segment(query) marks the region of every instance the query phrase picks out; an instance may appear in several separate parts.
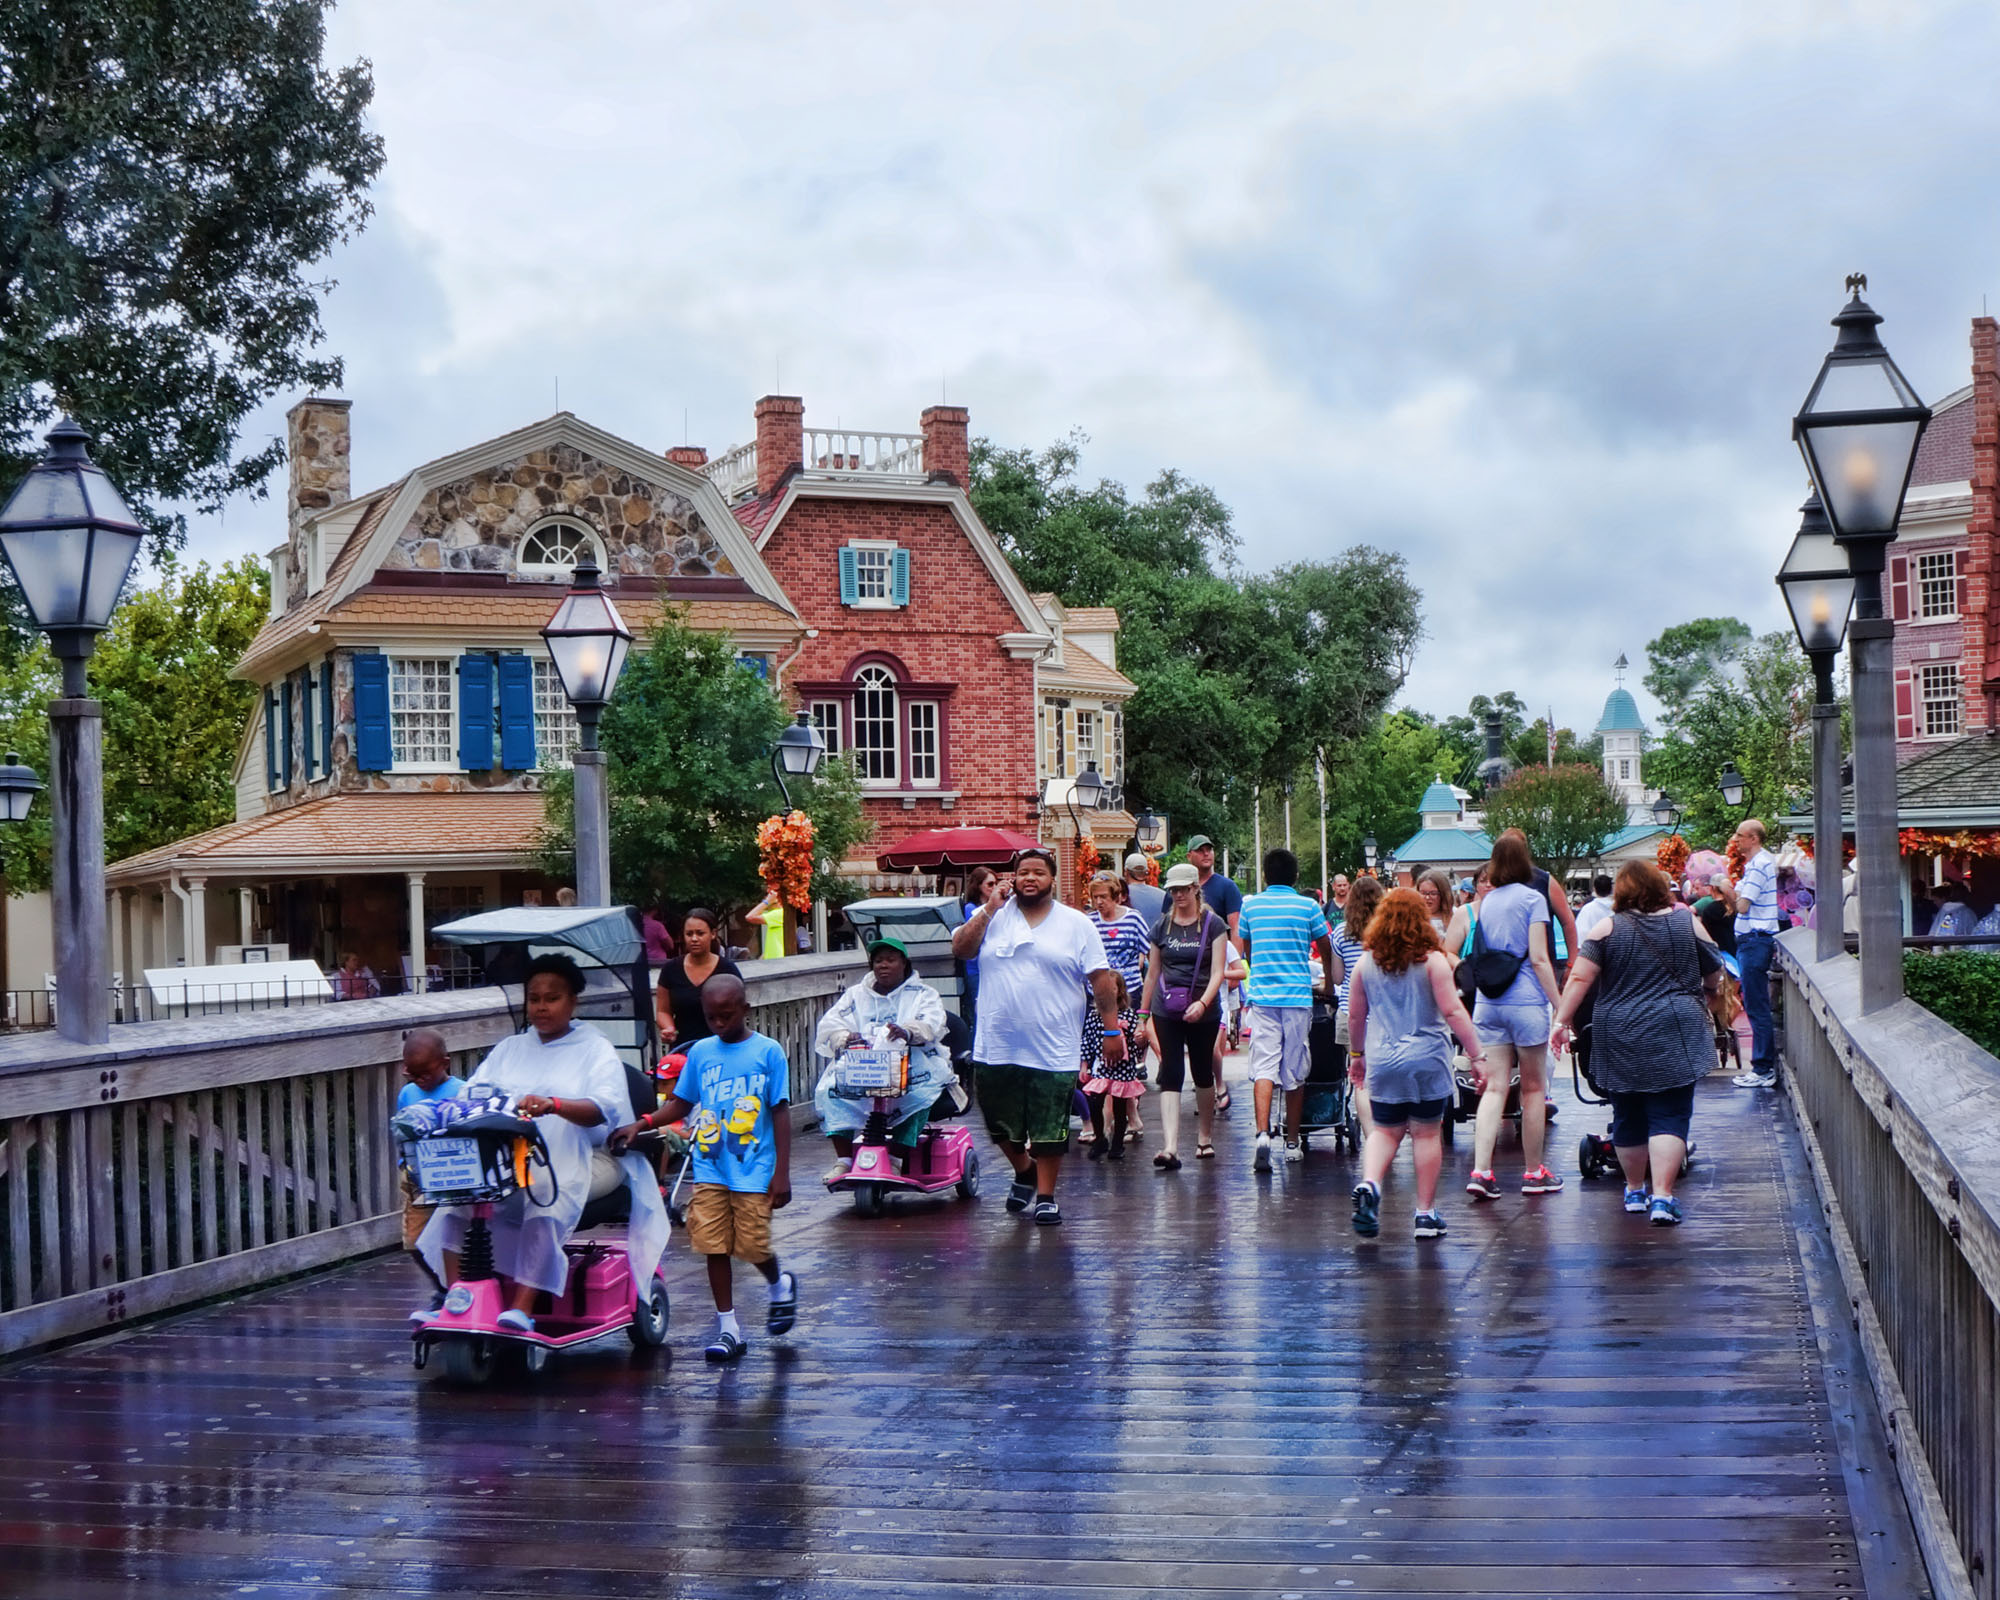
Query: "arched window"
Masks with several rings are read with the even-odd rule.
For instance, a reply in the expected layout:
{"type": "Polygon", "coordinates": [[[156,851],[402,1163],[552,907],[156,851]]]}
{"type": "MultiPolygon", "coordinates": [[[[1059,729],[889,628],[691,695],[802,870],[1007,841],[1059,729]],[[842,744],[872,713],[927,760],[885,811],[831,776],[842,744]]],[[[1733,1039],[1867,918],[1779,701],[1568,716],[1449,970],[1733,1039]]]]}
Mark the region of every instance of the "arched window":
{"type": "Polygon", "coordinates": [[[870,664],[856,673],[853,709],[853,756],[860,782],[874,784],[895,784],[899,779],[899,722],[896,681],[887,668],[870,664]]]}
{"type": "Polygon", "coordinates": [[[588,553],[602,570],[604,566],[603,550],[594,533],[579,523],[564,519],[546,521],[531,529],[522,539],[517,551],[516,572],[525,577],[568,580],[575,566],[588,553]]]}

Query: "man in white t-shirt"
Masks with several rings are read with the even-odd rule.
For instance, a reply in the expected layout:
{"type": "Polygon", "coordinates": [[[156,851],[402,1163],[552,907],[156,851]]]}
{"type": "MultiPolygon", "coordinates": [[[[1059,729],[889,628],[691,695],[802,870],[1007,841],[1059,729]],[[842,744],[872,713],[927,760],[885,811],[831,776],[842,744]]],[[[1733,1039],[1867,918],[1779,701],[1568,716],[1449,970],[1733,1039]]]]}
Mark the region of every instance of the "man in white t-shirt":
{"type": "Polygon", "coordinates": [[[1117,987],[1097,928],[1088,917],[1055,899],[1056,866],[1053,853],[1039,846],[1023,852],[1015,864],[1012,885],[993,879],[984,902],[953,934],[954,957],[979,960],[980,987],[973,1055],[978,1067],[978,1096],[989,1134],[1015,1171],[1006,1209],[1019,1213],[1032,1207],[1035,1223],[1054,1226],[1062,1220],[1053,1192],[1069,1138],[1069,1108],[1082,1060],[1082,1030],[1086,993],[1097,1006],[1104,1030],[1103,1059],[1109,1067],[1122,1063],[1128,1053],[1117,1004],[1117,987]]]}

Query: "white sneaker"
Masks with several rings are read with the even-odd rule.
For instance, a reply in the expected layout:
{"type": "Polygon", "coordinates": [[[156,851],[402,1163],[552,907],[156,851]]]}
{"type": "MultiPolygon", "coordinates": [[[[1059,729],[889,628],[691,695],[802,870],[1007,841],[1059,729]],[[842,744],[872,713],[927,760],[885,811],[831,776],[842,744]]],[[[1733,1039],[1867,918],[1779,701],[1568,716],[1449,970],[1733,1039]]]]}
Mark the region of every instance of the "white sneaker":
{"type": "Polygon", "coordinates": [[[1774,1088],[1778,1079],[1775,1073],[1761,1074],[1753,1070],[1748,1070],[1734,1077],[1731,1081],[1736,1087],[1751,1088],[1774,1088]]]}
{"type": "Polygon", "coordinates": [[[1267,1132],[1259,1132],[1256,1138],[1253,1160],[1253,1169],[1258,1172],[1269,1172],[1271,1168],[1271,1135],[1267,1132]]]}
{"type": "Polygon", "coordinates": [[[823,1182],[829,1185],[841,1181],[852,1171],[853,1163],[851,1158],[837,1158],[834,1164],[823,1177],[823,1182]]]}
{"type": "Polygon", "coordinates": [[[1288,1163],[1297,1163],[1302,1162],[1304,1154],[1303,1145],[1297,1141],[1288,1141],[1284,1146],[1284,1160],[1288,1163]]]}

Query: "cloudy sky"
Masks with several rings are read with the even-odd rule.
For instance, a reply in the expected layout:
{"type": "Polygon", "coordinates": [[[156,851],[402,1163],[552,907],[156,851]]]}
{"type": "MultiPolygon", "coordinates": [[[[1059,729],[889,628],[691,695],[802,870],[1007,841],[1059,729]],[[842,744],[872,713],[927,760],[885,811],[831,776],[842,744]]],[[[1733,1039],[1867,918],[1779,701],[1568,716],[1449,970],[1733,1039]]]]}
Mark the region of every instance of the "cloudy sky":
{"type": "MultiPolygon", "coordinates": [[[[1365,542],[1404,553],[1424,594],[1429,633],[1404,702],[1439,714],[1506,687],[1581,728],[1594,723],[1615,657],[1686,617],[1729,611],[1762,628],[1783,625],[1772,574],[1789,538],[1804,481],[1787,425],[1827,346],[1845,272],[1865,269],[1891,347],[1927,399],[1966,382],[1968,319],[2000,291],[2000,99],[1990,89],[2000,15],[1991,5],[1842,4],[1101,4],[720,6],[621,0],[345,0],[332,19],[331,56],[372,59],[388,160],[371,229],[331,263],[330,343],[347,361],[358,489],[561,406],[656,449],[687,440],[716,450],[750,436],[753,399],[778,387],[805,396],[808,420],[906,431],[940,394],[971,409],[975,433],[1028,446],[1083,428],[1086,471],[1138,486],[1165,465],[1213,485],[1235,510],[1247,564],[1260,568],[1365,542]]],[[[210,557],[276,544],[282,511],[267,501],[202,521],[193,545],[210,557]]]]}

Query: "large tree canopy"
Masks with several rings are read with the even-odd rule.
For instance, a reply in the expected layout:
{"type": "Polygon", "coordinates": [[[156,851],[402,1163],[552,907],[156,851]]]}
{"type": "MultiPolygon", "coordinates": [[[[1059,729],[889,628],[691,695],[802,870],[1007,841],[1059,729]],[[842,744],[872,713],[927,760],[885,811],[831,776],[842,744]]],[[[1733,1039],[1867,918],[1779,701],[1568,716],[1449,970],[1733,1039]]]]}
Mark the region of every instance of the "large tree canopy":
{"type": "Polygon", "coordinates": [[[1181,838],[1195,831],[1247,833],[1251,789],[1310,772],[1316,748],[1337,764],[1374,726],[1407,674],[1421,626],[1418,595],[1400,557],[1364,547],[1255,576],[1240,571],[1230,511],[1211,490],[1169,470],[1156,477],[1136,501],[1117,483],[1082,484],[1076,475],[1081,436],[1074,434],[1041,452],[998,449],[986,440],[974,441],[971,497],[1030,589],[1053,591],[1066,605],[1110,605],[1120,612],[1119,668],[1138,685],[1125,716],[1127,803],[1166,811],[1181,838]]]}
{"type": "Polygon", "coordinates": [[[210,508],[232,493],[257,487],[285,458],[280,439],[236,455],[237,430],[254,407],[282,390],[338,386],[340,361],[310,354],[322,341],[318,297],[327,286],[305,272],[361,226],[370,210],[364,192],[384,162],[381,141],[363,125],[373,83],[365,61],[329,71],[322,63],[326,0],[18,0],[0,7],[0,497],[40,451],[36,435],[58,410],[71,412],[97,438],[96,454],[166,546],[185,532],[172,501],[210,508]]]}
{"type": "Polygon", "coordinates": [[[1574,866],[1595,856],[1612,836],[1627,824],[1626,802],[1595,767],[1578,764],[1562,766],[1525,766],[1487,793],[1484,807],[1485,829],[1492,838],[1509,829],[1521,829],[1536,862],[1561,881],[1574,866]]]}

